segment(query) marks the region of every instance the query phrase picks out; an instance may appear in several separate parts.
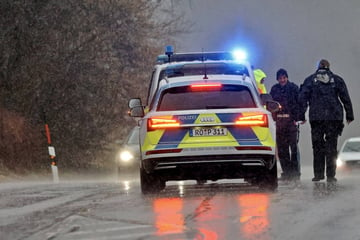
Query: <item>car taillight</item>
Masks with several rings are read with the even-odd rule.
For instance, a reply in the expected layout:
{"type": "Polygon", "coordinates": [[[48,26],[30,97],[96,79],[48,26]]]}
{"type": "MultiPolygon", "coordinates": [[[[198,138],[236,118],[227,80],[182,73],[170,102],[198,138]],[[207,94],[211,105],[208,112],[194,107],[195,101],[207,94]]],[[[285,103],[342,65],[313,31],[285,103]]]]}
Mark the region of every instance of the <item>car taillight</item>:
{"type": "Polygon", "coordinates": [[[167,118],[156,117],[154,118],[149,118],[147,124],[148,122],[148,130],[150,131],[158,129],[171,128],[175,128],[179,127],[180,123],[179,121],[175,119],[167,118]]]}
{"type": "Polygon", "coordinates": [[[245,126],[255,126],[268,127],[268,118],[266,114],[255,114],[257,115],[253,115],[243,116],[239,117],[236,121],[236,125],[245,126]]]}

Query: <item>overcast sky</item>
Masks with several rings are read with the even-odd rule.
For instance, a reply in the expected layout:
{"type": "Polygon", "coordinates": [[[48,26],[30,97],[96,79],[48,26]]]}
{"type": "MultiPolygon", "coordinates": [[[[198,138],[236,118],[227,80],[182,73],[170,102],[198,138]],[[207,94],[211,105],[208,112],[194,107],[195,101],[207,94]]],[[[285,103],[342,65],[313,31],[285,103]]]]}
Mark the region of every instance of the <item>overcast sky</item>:
{"type": "MultiPolygon", "coordinates": [[[[315,71],[316,64],[321,57],[330,60],[330,67],[333,72],[343,77],[346,82],[353,102],[355,121],[345,128],[343,134],[339,139],[339,148],[346,138],[354,136],[360,136],[360,111],[359,107],[360,85],[360,0],[354,0],[339,1],[335,0],[273,0],[269,1],[259,0],[242,1],[238,0],[172,0],[172,9],[177,12],[184,11],[184,18],[191,21],[194,33],[183,35],[177,37],[178,42],[174,49],[179,52],[194,51],[224,51],[231,50],[236,47],[245,47],[248,51],[249,59],[255,67],[262,68],[268,75],[266,82],[268,91],[275,82],[275,73],[280,68],[285,68],[288,72],[290,81],[300,85],[306,77],[315,71]]],[[[301,133],[300,146],[302,150],[302,161],[307,164],[312,162],[310,138],[309,123],[301,127],[301,133]]]]}

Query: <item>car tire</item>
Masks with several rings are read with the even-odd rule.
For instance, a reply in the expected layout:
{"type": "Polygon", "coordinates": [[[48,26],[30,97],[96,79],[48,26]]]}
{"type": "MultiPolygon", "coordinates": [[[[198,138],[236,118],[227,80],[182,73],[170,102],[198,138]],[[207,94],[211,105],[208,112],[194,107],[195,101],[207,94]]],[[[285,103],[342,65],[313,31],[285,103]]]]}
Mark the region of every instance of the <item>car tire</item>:
{"type": "Polygon", "coordinates": [[[199,185],[204,185],[207,181],[208,180],[198,179],[196,181],[198,186],[199,185]]]}
{"type": "Polygon", "coordinates": [[[260,177],[259,182],[259,186],[260,188],[273,191],[277,189],[278,187],[278,183],[277,168],[277,164],[275,163],[273,167],[269,170],[264,175],[260,177]]]}
{"type": "Polygon", "coordinates": [[[157,193],[164,189],[166,185],[165,183],[166,182],[162,180],[154,174],[150,174],[146,172],[143,168],[140,168],[140,180],[141,190],[143,194],[150,194],[157,193]]]}

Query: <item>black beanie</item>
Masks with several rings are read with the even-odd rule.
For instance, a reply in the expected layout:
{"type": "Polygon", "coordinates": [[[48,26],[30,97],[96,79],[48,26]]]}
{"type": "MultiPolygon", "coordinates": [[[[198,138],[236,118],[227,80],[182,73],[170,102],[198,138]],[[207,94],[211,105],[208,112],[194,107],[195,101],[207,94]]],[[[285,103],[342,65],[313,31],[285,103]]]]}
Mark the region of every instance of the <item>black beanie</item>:
{"type": "Polygon", "coordinates": [[[276,74],[276,79],[279,79],[281,75],[282,76],[286,76],[288,79],[288,75],[286,70],[281,68],[281,69],[278,70],[276,74]]]}
{"type": "Polygon", "coordinates": [[[318,64],[318,69],[329,69],[330,64],[328,60],[324,59],[321,59],[318,64]]]}

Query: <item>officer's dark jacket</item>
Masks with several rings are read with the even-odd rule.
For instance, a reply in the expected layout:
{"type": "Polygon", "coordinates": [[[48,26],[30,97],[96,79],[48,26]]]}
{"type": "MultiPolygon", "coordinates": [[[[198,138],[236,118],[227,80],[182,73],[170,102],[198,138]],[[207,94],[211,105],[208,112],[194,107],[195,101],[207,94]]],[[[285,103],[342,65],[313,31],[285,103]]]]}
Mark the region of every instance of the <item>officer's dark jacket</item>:
{"type": "MultiPolygon", "coordinates": [[[[290,114],[290,116],[292,120],[296,121],[300,120],[300,115],[299,117],[300,110],[300,106],[298,102],[299,87],[294,83],[287,81],[287,83],[283,86],[282,86],[278,83],[272,86],[271,91],[270,89],[270,94],[274,100],[280,103],[281,107],[281,110],[276,114],[290,114]]],[[[276,119],[276,115],[274,118],[276,119]]]]}
{"type": "Polygon", "coordinates": [[[346,120],[350,121],[354,120],[353,110],[351,100],[344,80],[339,76],[334,74],[328,69],[318,69],[315,73],[306,78],[300,88],[299,98],[299,102],[301,106],[301,112],[303,117],[309,105],[309,120],[339,120],[343,121],[344,117],[343,112],[343,106],[346,113],[346,120]]]}

